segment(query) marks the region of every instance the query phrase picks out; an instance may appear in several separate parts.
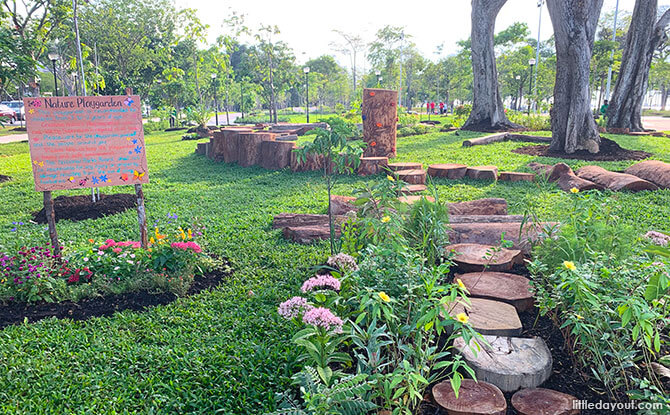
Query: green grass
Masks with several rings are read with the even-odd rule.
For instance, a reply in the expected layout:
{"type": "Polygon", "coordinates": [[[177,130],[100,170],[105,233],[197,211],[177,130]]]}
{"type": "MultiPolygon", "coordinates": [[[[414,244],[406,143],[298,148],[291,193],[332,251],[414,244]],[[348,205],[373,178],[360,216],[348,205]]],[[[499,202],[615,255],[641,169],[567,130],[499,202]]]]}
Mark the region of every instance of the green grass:
{"type": "MultiPolygon", "coordinates": [[[[310,275],[308,267],[324,261],[328,253],[326,242],[308,247],[284,242],[280,231],[271,229],[272,216],[281,212],[326,213],[326,191],[318,172],[296,173],[218,164],[193,153],[195,141],[180,141],[180,131],[147,136],[147,148],[151,182],[144,187],[151,222],[176,212],[181,218],[199,217],[207,226],[205,249],[231,259],[236,275],[216,289],[141,313],[129,311],[80,323],[53,319],[6,328],[0,331],[0,401],[0,413],[50,414],[55,413],[151,413],[246,414],[261,413],[275,407],[274,393],[288,387],[290,375],[298,369],[297,352],[289,340],[295,328],[279,319],[275,307],[288,296],[298,293],[299,284],[310,275]]],[[[398,139],[398,161],[459,162],[471,165],[497,164],[501,170],[529,171],[525,166],[530,161],[552,163],[558,160],[509,153],[521,143],[507,142],[467,148],[460,147],[463,139],[477,134],[461,132],[429,134],[398,139]]],[[[41,195],[34,191],[27,143],[0,144],[0,173],[12,176],[15,180],[0,184],[0,247],[22,240],[43,244],[47,240],[43,226],[28,224],[17,233],[10,232],[12,221],[29,221],[31,212],[41,208],[41,195]]],[[[511,213],[522,213],[531,205],[547,220],[560,220],[572,197],[551,184],[436,180],[439,196],[453,202],[484,197],[504,197],[509,201],[511,213]]],[[[654,192],[603,194],[599,196],[603,203],[623,203],[619,214],[643,231],[653,229],[670,232],[670,190],[654,192]]],[[[86,245],[89,238],[137,239],[135,211],[106,218],[75,223],[64,221],[57,224],[60,236],[67,246],[86,245]]],[[[609,136],[625,147],[653,152],[658,159],[670,162],[670,139],[653,137],[609,136]]],[[[346,177],[335,187],[336,194],[347,194],[370,178],[346,177]]],[[[623,169],[632,162],[595,163],[611,169],[623,169]]],[[[585,162],[565,161],[576,168],[585,162]]],[[[106,192],[132,191],[118,187],[106,192]]]]}
{"type": "Polygon", "coordinates": [[[17,131],[14,129],[20,126],[17,122],[17,124],[7,124],[4,126],[0,126],[0,137],[3,136],[15,135],[20,134],[26,134],[26,131],[17,131]]]}

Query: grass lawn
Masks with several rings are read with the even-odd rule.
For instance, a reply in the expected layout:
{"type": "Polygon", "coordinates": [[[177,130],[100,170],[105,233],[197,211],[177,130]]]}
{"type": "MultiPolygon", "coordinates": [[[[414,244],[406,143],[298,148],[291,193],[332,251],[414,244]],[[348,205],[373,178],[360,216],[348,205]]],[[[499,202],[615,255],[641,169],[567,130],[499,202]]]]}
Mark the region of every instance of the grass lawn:
{"type": "MultiPolygon", "coordinates": [[[[0,382],[6,386],[0,391],[0,413],[50,414],[55,413],[199,413],[244,414],[261,413],[274,408],[274,393],[288,388],[290,375],[297,370],[297,350],[289,340],[295,329],[276,314],[277,303],[298,292],[299,284],[310,275],[308,267],[324,261],[329,251],[326,243],[306,247],[288,243],[270,225],[273,215],[282,212],[326,213],[326,191],[318,172],[295,173],[217,164],[194,154],[194,141],[180,141],[180,132],[148,135],[147,144],[151,183],[145,186],[150,222],[176,212],[182,220],[197,216],[207,227],[205,250],[229,258],[236,273],[217,289],[144,312],[125,312],[80,323],[50,319],[0,330],[0,382]]],[[[34,191],[27,143],[0,144],[0,174],[12,176],[15,180],[0,184],[0,248],[24,239],[26,244],[48,241],[43,226],[28,224],[11,233],[13,221],[28,222],[31,212],[41,208],[42,196],[34,191]]],[[[472,165],[496,164],[501,170],[529,171],[525,165],[532,160],[550,164],[559,160],[513,154],[508,151],[522,144],[511,142],[462,149],[461,140],[477,135],[460,131],[399,138],[397,161],[456,162],[472,165]]],[[[454,202],[485,197],[504,197],[509,201],[511,213],[521,214],[531,205],[545,219],[560,220],[571,197],[551,184],[460,181],[436,181],[440,197],[454,202]]],[[[670,190],[636,193],[604,193],[598,196],[603,203],[621,203],[620,215],[643,231],[650,229],[670,232],[670,190]]],[[[89,237],[99,241],[109,238],[120,240],[137,238],[135,211],[107,218],[75,223],[65,221],[58,224],[61,239],[69,246],[87,245],[89,237]]],[[[650,151],[660,160],[670,162],[670,139],[659,137],[608,136],[627,148],[650,151]]],[[[336,187],[335,193],[346,194],[369,178],[346,177],[336,187]]],[[[619,171],[633,162],[607,162],[597,164],[619,171]]],[[[586,162],[567,160],[568,164],[577,168],[586,162]]],[[[132,191],[130,187],[104,190],[108,192],[132,191]]]]}
{"type": "Polygon", "coordinates": [[[14,129],[20,126],[21,125],[17,123],[13,125],[8,124],[4,126],[0,126],[0,136],[14,135],[19,134],[26,134],[26,131],[15,131],[14,129]]]}

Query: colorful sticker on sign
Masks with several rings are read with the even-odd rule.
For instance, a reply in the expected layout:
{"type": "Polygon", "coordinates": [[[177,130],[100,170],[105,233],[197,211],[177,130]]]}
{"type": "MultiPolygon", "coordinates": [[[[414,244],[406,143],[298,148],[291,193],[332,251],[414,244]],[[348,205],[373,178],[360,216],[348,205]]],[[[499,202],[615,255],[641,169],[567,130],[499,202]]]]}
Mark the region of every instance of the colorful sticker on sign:
{"type": "Polygon", "coordinates": [[[97,96],[93,97],[54,97],[24,98],[24,103],[27,108],[26,119],[36,191],[45,191],[149,183],[142,122],[140,100],[138,96],[97,96]]]}

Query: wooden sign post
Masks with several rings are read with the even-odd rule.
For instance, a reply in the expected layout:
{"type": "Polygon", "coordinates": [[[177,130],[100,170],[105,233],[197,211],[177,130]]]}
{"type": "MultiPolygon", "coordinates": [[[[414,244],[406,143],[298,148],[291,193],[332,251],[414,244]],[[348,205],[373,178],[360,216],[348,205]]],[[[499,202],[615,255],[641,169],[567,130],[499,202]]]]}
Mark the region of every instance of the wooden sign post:
{"type": "Polygon", "coordinates": [[[55,225],[56,221],[51,191],[56,190],[95,188],[123,185],[135,185],[138,202],[138,214],[142,247],[147,247],[146,215],[141,184],[149,182],[140,101],[139,97],[130,94],[126,96],[89,96],[24,98],[24,102],[35,188],[44,193],[44,204],[51,242],[56,253],[60,249],[55,225]]]}
{"type": "Polygon", "coordinates": [[[364,157],[386,157],[391,158],[396,156],[396,133],[398,117],[397,110],[398,92],[394,90],[374,89],[366,89],[363,90],[362,109],[363,133],[363,140],[368,144],[364,152],[364,157]]]}

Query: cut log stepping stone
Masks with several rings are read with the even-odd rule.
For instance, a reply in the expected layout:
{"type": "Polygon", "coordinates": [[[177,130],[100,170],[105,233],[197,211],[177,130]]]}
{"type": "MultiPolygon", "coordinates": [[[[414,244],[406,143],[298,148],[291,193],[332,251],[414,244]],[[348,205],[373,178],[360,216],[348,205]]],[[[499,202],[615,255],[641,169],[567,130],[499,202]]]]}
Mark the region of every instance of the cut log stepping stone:
{"type": "Polygon", "coordinates": [[[477,381],[470,379],[463,379],[459,389],[458,399],[456,396],[450,382],[447,381],[436,384],[432,390],[433,398],[438,405],[446,410],[448,415],[505,415],[507,408],[507,402],[501,390],[494,385],[483,381],[477,381]]]}
{"type": "Polygon", "coordinates": [[[360,157],[360,164],[357,171],[359,175],[363,176],[372,175],[378,174],[384,171],[384,169],[388,164],[388,157],[360,157]]]}
{"type": "Polygon", "coordinates": [[[601,185],[580,177],[576,175],[568,165],[564,163],[558,163],[552,167],[553,166],[547,166],[546,175],[547,179],[552,182],[556,182],[561,189],[568,192],[575,188],[581,191],[594,190],[603,190],[605,187],[601,185]]]}
{"type": "Polygon", "coordinates": [[[528,279],[520,275],[500,272],[483,272],[479,273],[468,273],[460,275],[456,275],[463,283],[472,297],[476,297],[500,301],[510,304],[519,312],[526,311],[533,307],[534,299],[528,279]]]}
{"type": "Polygon", "coordinates": [[[467,166],[462,164],[433,164],[429,166],[427,173],[432,177],[438,178],[455,179],[461,179],[465,177],[467,169],[467,166]]]}
{"type": "Polygon", "coordinates": [[[423,198],[431,202],[435,202],[435,201],[434,197],[421,195],[410,195],[406,196],[402,196],[398,198],[398,201],[402,203],[410,204],[411,205],[417,202],[423,198]]]}
{"type": "Polygon", "coordinates": [[[497,180],[498,170],[497,166],[476,166],[474,167],[468,167],[466,171],[466,175],[468,178],[480,180],[497,180]]]}
{"type": "MultiPolygon", "coordinates": [[[[330,229],[327,223],[323,225],[293,227],[287,227],[283,228],[283,234],[286,239],[302,244],[309,244],[319,240],[330,239],[330,229]]],[[[340,227],[336,226],[334,230],[337,237],[339,237],[341,233],[340,227]]]]}
{"type": "Polygon", "coordinates": [[[515,410],[521,415],[578,415],[581,411],[576,408],[575,402],[579,402],[577,398],[571,395],[549,389],[541,388],[530,388],[528,389],[521,389],[512,396],[511,403],[515,410]]]}
{"type": "Polygon", "coordinates": [[[400,193],[404,194],[408,194],[419,193],[427,190],[427,186],[419,184],[417,185],[407,185],[401,189],[400,193]]]}
{"type": "Polygon", "coordinates": [[[523,221],[524,217],[523,215],[449,215],[449,223],[498,223],[519,222],[523,221]]]}
{"type": "Polygon", "coordinates": [[[398,178],[398,179],[406,182],[410,184],[425,184],[426,180],[426,171],[421,169],[413,169],[409,170],[400,170],[395,172],[395,174],[398,178]]]}
{"type": "Polygon", "coordinates": [[[599,166],[587,166],[580,168],[577,172],[577,176],[601,185],[613,191],[627,190],[631,191],[654,190],[658,190],[658,186],[650,182],[630,174],[611,172],[599,166]]]}
{"type": "Polygon", "coordinates": [[[498,179],[502,181],[517,182],[523,181],[532,182],[535,180],[535,174],[530,173],[514,172],[499,172],[498,179]]]}
{"type": "Polygon", "coordinates": [[[359,209],[352,203],[357,199],[354,197],[335,195],[331,195],[331,213],[334,215],[343,215],[351,211],[355,212],[359,209]]]}
{"type": "Polygon", "coordinates": [[[551,354],[544,340],[538,337],[528,338],[492,336],[483,335],[484,340],[490,345],[484,343],[473,338],[467,346],[462,337],[454,339],[454,346],[462,355],[469,365],[475,372],[476,378],[493,384],[505,392],[511,392],[523,388],[535,388],[549,378],[552,372],[552,359],[551,354]]]}
{"type": "Polygon", "coordinates": [[[485,198],[471,201],[448,203],[449,215],[507,215],[507,203],[505,199],[499,198],[485,198]]]}
{"type": "MultiPolygon", "coordinates": [[[[285,213],[281,213],[273,218],[272,228],[276,229],[279,228],[292,227],[313,226],[328,225],[329,221],[328,215],[324,214],[307,214],[285,213]]],[[[343,223],[345,220],[344,216],[338,215],[334,215],[333,218],[334,223],[339,224],[343,223]]]]}
{"type": "Polygon", "coordinates": [[[463,244],[467,243],[474,244],[499,245],[503,232],[506,240],[513,242],[513,248],[520,250],[526,254],[530,253],[531,242],[539,241],[554,233],[558,230],[558,224],[554,222],[538,223],[525,223],[522,228],[522,222],[503,222],[501,223],[453,223],[449,224],[448,233],[450,242],[456,244],[463,244]]]}
{"type": "Polygon", "coordinates": [[[261,144],[261,158],[260,163],[263,168],[270,170],[278,170],[290,167],[291,161],[291,155],[296,146],[295,142],[287,141],[263,141],[261,144]]]}
{"type": "Polygon", "coordinates": [[[523,327],[517,312],[514,306],[503,302],[480,298],[470,298],[470,304],[465,304],[462,302],[454,303],[448,303],[443,305],[452,317],[464,312],[469,318],[469,324],[478,332],[485,335],[500,336],[519,336],[522,332],[523,327]]]}
{"type": "Polygon", "coordinates": [[[423,169],[423,165],[422,163],[410,162],[396,162],[394,163],[388,163],[388,167],[391,171],[410,170],[419,169],[419,170],[423,169]]]}
{"type": "Polygon", "coordinates": [[[636,164],[626,169],[624,173],[633,175],[637,177],[651,182],[663,189],[670,189],[670,164],[656,160],[647,160],[636,164]]]}
{"type": "Polygon", "coordinates": [[[496,134],[488,135],[488,136],[464,140],[462,144],[463,147],[469,147],[477,145],[483,145],[490,144],[496,142],[505,141],[509,139],[509,133],[498,133],[496,134]]]}
{"type": "Polygon", "coordinates": [[[449,245],[444,248],[445,252],[463,272],[475,272],[487,270],[494,271],[508,271],[512,269],[514,265],[521,262],[523,253],[519,250],[500,248],[491,245],[468,243],[459,244],[449,245]]]}

